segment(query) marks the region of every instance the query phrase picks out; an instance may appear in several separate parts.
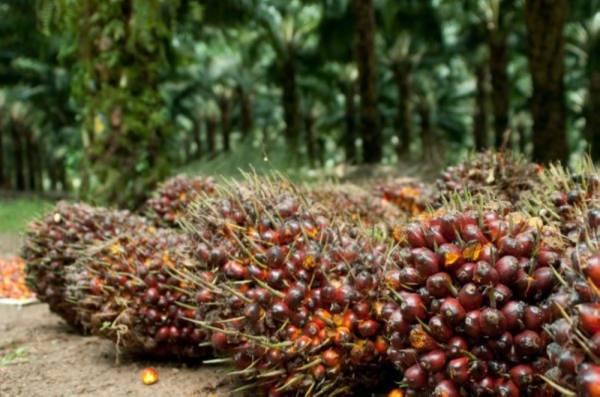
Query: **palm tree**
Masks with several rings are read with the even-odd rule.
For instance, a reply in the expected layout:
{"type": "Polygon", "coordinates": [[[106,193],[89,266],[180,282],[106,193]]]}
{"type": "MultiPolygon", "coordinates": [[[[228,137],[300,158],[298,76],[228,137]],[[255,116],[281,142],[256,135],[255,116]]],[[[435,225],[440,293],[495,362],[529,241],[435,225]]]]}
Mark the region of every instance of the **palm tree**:
{"type": "Polygon", "coordinates": [[[559,160],[566,161],[569,155],[566,132],[566,113],[564,80],[564,43],[563,28],[567,19],[569,0],[525,0],[525,20],[528,32],[529,50],[529,66],[533,84],[533,92],[531,100],[531,110],[533,118],[533,160],[543,163],[559,160]]]}

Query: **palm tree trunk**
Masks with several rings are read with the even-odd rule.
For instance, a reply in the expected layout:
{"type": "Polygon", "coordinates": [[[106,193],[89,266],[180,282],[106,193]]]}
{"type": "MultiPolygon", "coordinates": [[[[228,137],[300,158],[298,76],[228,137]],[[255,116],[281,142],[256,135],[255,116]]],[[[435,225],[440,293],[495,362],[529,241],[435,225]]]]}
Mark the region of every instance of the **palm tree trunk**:
{"type": "Polygon", "coordinates": [[[489,34],[490,72],[492,89],[491,98],[494,116],[494,122],[493,122],[495,138],[495,145],[496,149],[500,149],[503,142],[503,136],[508,127],[509,99],[509,82],[507,70],[508,65],[507,52],[506,34],[494,28],[489,34]]]}
{"type": "Polygon", "coordinates": [[[206,125],[207,143],[209,156],[212,158],[216,155],[216,143],[215,145],[216,137],[216,118],[213,116],[208,116],[206,120],[206,125]]]}
{"type": "Polygon", "coordinates": [[[422,153],[423,159],[431,159],[435,142],[431,122],[431,113],[430,108],[426,100],[421,100],[418,107],[418,112],[420,119],[421,136],[422,144],[422,153]]]}
{"type": "Polygon", "coordinates": [[[35,191],[36,187],[36,171],[34,147],[31,131],[26,127],[23,135],[24,139],[25,159],[27,171],[27,189],[31,191],[35,191]]]}
{"type": "Polygon", "coordinates": [[[592,38],[589,56],[588,66],[588,99],[586,121],[586,129],[587,137],[590,147],[590,155],[595,162],[600,162],[600,32],[592,38]]]}
{"type": "Polygon", "coordinates": [[[196,120],[194,120],[194,124],[193,128],[195,146],[196,146],[194,156],[195,159],[200,159],[202,155],[202,148],[201,131],[203,123],[202,117],[201,119],[200,117],[196,120]]]}
{"type": "Polygon", "coordinates": [[[307,146],[307,153],[310,166],[314,167],[316,162],[317,156],[317,150],[314,131],[314,126],[315,120],[314,116],[310,110],[308,110],[305,116],[305,127],[307,146]]]}
{"type": "Polygon", "coordinates": [[[360,110],[359,129],[363,145],[363,162],[368,163],[376,163],[381,161],[383,155],[382,140],[377,102],[377,82],[375,49],[374,45],[375,27],[373,0],[353,0],[356,20],[355,39],[355,56],[358,67],[359,75],[360,110]]]}
{"type": "Polygon", "coordinates": [[[241,85],[238,85],[237,90],[240,109],[240,128],[242,135],[242,139],[246,139],[251,133],[253,126],[252,109],[250,96],[244,89],[241,85]]]}
{"type": "Polygon", "coordinates": [[[567,145],[566,126],[565,116],[566,112],[564,82],[564,44],[563,29],[568,12],[568,0],[525,0],[525,19],[528,31],[529,47],[529,66],[533,82],[533,93],[531,101],[531,108],[533,119],[533,160],[542,163],[559,160],[566,161],[569,153],[567,145]]]}
{"type": "Polygon", "coordinates": [[[300,131],[299,105],[296,78],[296,70],[294,50],[289,47],[287,56],[283,61],[281,69],[282,91],[282,97],[284,114],[285,128],[285,137],[291,154],[296,158],[298,153],[298,147],[300,131]]]}
{"type": "Polygon", "coordinates": [[[35,156],[36,162],[35,160],[35,165],[36,183],[35,190],[38,192],[44,192],[44,171],[43,173],[45,157],[44,156],[44,151],[41,142],[35,142],[34,148],[35,156]]]}
{"type": "Polygon", "coordinates": [[[488,130],[487,132],[488,121],[487,94],[486,85],[486,67],[483,65],[478,65],[475,72],[476,78],[476,96],[475,111],[473,119],[473,130],[474,146],[476,151],[481,151],[485,149],[487,145],[488,130]]]}
{"type": "Polygon", "coordinates": [[[4,152],[4,143],[3,139],[4,135],[4,130],[5,130],[2,123],[2,119],[0,117],[0,189],[4,188],[5,187],[5,183],[4,152]]]}
{"type": "Polygon", "coordinates": [[[346,128],[344,140],[345,159],[348,164],[354,164],[357,162],[356,141],[356,121],[355,98],[355,86],[354,82],[349,82],[345,88],[345,124],[346,128]]]}
{"type": "Polygon", "coordinates": [[[221,128],[223,147],[223,152],[230,152],[230,136],[231,132],[230,113],[230,106],[229,99],[223,96],[219,100],[221,128]]]}
{"type": "Polygon", "coordinates": [[[24,191],[26,187],[24,164],[23,155],[23,143],[22,145],[20,122],[14,118],[11,123],[11,128],[10,128],[12,135],[14,158],[15,183],[15,187],[17,191],[24,191]]]}
{"type": "Polygon", "coordinates": [[[410,82],[410,77],[412,66],[408,61],[403,63],[398,63],[393,65],[393,70],[398,98],[398,102],[397,115],[396,119],[399,143],[397,147],[397,153],[399,157],[409,153],[412,133],[412,124],[411,101],[412,92],[410,82]]]}

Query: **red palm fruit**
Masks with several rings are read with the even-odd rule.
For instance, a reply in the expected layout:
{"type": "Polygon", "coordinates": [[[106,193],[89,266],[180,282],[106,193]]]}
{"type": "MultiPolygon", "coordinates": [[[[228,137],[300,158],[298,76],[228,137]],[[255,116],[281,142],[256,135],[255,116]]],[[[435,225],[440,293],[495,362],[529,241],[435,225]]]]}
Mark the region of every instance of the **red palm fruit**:
{"type": "Polygon", "coordinates": [[[470,243],[476,242],[483,245],[487,243],[488,241],[479,226],[471,223],[469,223],[462,226],[460,232],[463,241],[470,243]]]}
{"type": "Polygon", "coordinates": [[[404,234],[409,244],[414,248],[425,247],[426,243],[425,240],[425,236],[421,227],[418,223],[412,223],[407,225],[404,231],[404,234]]]}
{"type": "Polygon", "coordinates": [[[514,337],[514,343],[516,352],[520,357],[532,356],[540,352],[544,347],[542,339],[539,334],[534,331],[529,330],[525,330],[514,337]]]}
{"type": "Polygon", "coordinates": [[[447,374],[450,379],[457,384],[461,385],[467,382],[469,378],[469,360],[466,356],[462,356],[453,359],[448,362],[447,369],[447,374]]]}
{"type": "Polygon", "coordinates": [[[393,331],[397,332],[402,335],[408,334],[410,327],[409,321],[406,321],[400,310],[395,310],[390,317],[388,321],[388,327],[393,331]]]}
{"type": "Polygon", "coordinates": [[[419,363],[421,367],[430,373],[434,373],[439,371],[443,369],[446,363],[446,355],[444,351],[440,349],[436,349],[427,353],[419,358],[419,363]]]}
{"type": "Polygon", "coordinates": [[[404,318],[409,322],[413,322],[417,319],[424,319],[427,315],[425,306],[421,298],[418,294],[412,293],[407,293],[402,296],[403,300],[401,303],[400,309],[404,318]]]}
{"type": "Polygon", "coordinates": [[[486,229],[487,234],[490,238],[491,241],[496,241],[500,238],[504,236],[508,231],[508,225],[506,221],[498,219],[497,219],[486,222],[487,231],[486,229]]]}
{"type": "Polygon", "coordinates": [[[460,290],[457,297],[460,303],[466,311],[474,310],[480,307],[483,301],[483,296],[480,292],[477,286],[473,283],[466,283],[460,290]]]}
{"type": "Polygon", "coordinates": [[[600,355],[600,332],[597,332],[590,338],[589,343],[591,349],[596,355],[600,355]]]}
{"type": "Polygon", "coordinates": [[[547,317],[545,311],[539,307],[530,305],[526,307],[524,314],[524,320],[525,328],[530,330],[539,331],[543,325],[547,322],[547,317]]]}
{"type": "Polygon", "coordinates": [[[582,351],[578,350],[564,349],[560,354],[558,358],[558,366],[561,371],[562,375],[571,374],[575,374],[580,364],[585,360],[585,356],[582,351]]]}
{"type": "Polygon", "coordinates": [[[486,308],[481,311],[479,324],[481,329],[482,334],[486,336],[492,337],[501,335],[506,329],[506,320],[503,314],[499,310],[491,308],[486,308]]]}
{"type": "Polygon", "coordinates": [[[481,313],[479,309],[468,312],[464,320],[464,332],[469,336],[475,338],[481,335],[480,321],[480,317],[481,313]]]}
{"type": "Polygon", "coordinates": [[[404,370],[404,377],[406,382],[409,387],[414,389],[421,390],[426,386],[427,382],[427,375],[425,371],[420,365],[416,364],[404,370]]]}
{"type": "Polygon", "coordinates": [[[435,397],[460,397],[460,393],[454,383],[448,380],[443,380],[436,385],[431,396],[435,397]]]}
{"type": "Polygon", "coordinates": [[[403,349],[399,351],[399,356],[401,363],[404,368],[407,368],[416,364],[417,364],[418,357],[419,355],[416,349],[409,348],[411,349],[403,349]]]}
{"type": "Polygon", "coordinates": [[[510,377],[512,381],[519,387],[524,389],[532,383],[534,378],[534,372],[532,367],[528,364],[519,364],[510,369],[510,377]]]}
{"type": "Polygon", "coordinates": [[[499,254],[498,256],[498,251],[495,245],[491,244],[485,244],[479,253],[479,256],[475,259],[477,260],[481,260],[490,263],[494,263],[497,261],[499,254]]]}
{"type": "Polygon", "coordinates": [[[497,270],[491,265],[487,262],[483,261],[478,261],[475,265],[473,272],[473,282],[478,285],[495,285],[499,279],[499,275],[497,270]]]}
{"type": "Polygon", "coordinates": [[[600,287],[600,254],[595,254],[589,258],[583,267],[584,274],[593,282],[596,287],[600,287]]]}
{"type": "Polygon", "coordinates": [[[511,299],[512,293],[510,289],[506,285],[498,283],[488,291],[488,296],[491,305],[497,307],[501,307],[511,299]]]}
{"type": "Polygon", "coordinates": [[[444,321],[440,315],[436,315],[431,317],[428,323],[431,335],[437,340],[443,342],[448,340],[453,336],[453,331],[444,321]]]}
{"type": "Polygon", "coordinates": [[[465,310],[457,299],[453,298],[445,298],[440,307],[440,313],[444,319],[448,324],[453,325],[458,324],[464,320],[466,314],[465,310]]]}
{"type": "Polygon", "coordinates": [[[497,261],[495,266],[498,273],[500,282],[507,285],[511,285],[516,279],[517,273],[519,269],[519,262],[517,258],[513,256],[507,255],[502,257],[497,261]]]}
{"type": "Polygon", "coordinates": [[[474,395],[479,396],[493,396],[495,392],[496,383],[494,379],[490,376],[486,376],[476,381],[473,384],[474,395]]]}
{"type": "Polygon", "coordinates": [[[416,269],[421,276],[421,277],[426,278],[433,274],[439,272],[439,260],[436,254],[432,251],[426,248],[418,248],[412,250],[411,255],[412,253],[413,262],[416,269]]]}
{"type": "Polygon", "coordinates": [[[538,254],[537,259],[538,266],[557,266],[560,262],[560,255],[556,252],[547,249],[541,248],[538,254]]]}
{"type": "Polygon", "coordinates": [[[457,267],[464,263],[464,259],[462,257],[462,252],[460,248],[455,244],[451,243],[447,243],[442,245],[438,248],[437,252],[441,259],[444,268],[448,268],[457,267]]]}
{"type": "Polygon", "coordinates": [[[553,270],[549,267],[540,267],[534,271],[532,276],[534,280],[534,288],[538,291],[544,294],[549,293],[552,289],[556,283],[556,279],[553,270]]]}
{"type": "Polygon", "coordinates": [[[456,269],[455,276],[457,279],[461,284],[465,284],[472,281],[475,265],[475,263],[469,262],[462,264],[457,270],[456,269]]]}
{"type": "Polygon", "coordinates": [[[454,336],[447,342],[447,349],[449,357],[456,357],[463,354],[462,352],[466,351],[468,349],[468,345],[466,341],[463,337],[459,336],[454,336]]]}
{"type": "Polygon", "coordinates": [[[436,348],[438,345],[434,338],[430,335],[420,326],[417,326],[411,330],[409,334],[409,341],[411,346],[419,351],[430,351],[436,348]]]}
{"type": "Polygon", "coordinates": [[[525,247],[523,245],[521,241],[516,238],[509,235],[502,236],[497,242],[497,246],[499,250],[501,255],[509,255],[517,257],[522,257],[526,255],[525,251],[525,247]]]}
{"type": "Polygon", "coordinates": [[[335,367],[339,365],[340,365],[340,356],[338,352],[337,352],[333,349],[326,349],[322,354],[322,361],[326,366],[331,367],[335,367]]]}
{"type": "Polygon", "coordinates": [[[591,364],[587,364],[582,367],[578,374],[576,382],[577,384],[577,388],[578,396],[585,397],[600,397],[600,366],[591,364]]]}
{"type": "Polygon", "coordinates": [[[488,344],[494,351],[501,354],[505,354],[509,353],[513,345],[513,336],[510,332],[506,331],[499,336],[489,341],[488,344]]]}
{"type": "Polygon", "coordinates": [[[451,278],[449,274],[444,272],[439,272],[428,277],[426,282],[426,286],[429,293],[433,296],[437,298],[443,298],[452,294],[453,287],[451,278]]]}
{"type": "Polygon", "coordinates": [[[216,331],[217,332],[213,332],[211,336],[211,340],[212,346],[216,349],[220,351],[225,350],[228,346],[228,341],[227,336],[226,334],[222,332],[216,331]]]}
{"type": "Polygon", "coordinates": [[[579,324],[583,330],[587,332],[592,335],[600,331],[600,303],[591,303],[587,304],[581,304],[576,307],[579,313],[579,324]]]}
{"type": "Polygon", "coordinates": [[[458,222],[458,215],[454,213],[448,213],[440,216],[440,229],[442,234],[447,241],[454,241],[459,234],[459,228],[460,226],[458,222]]]}
{"type": "Polygon", "coordinates": [[[501,397],[519,397],[520,393],[519,389],[516,384],[509,380],[499,378],[496,384],[496,396],[501,397]]]}
{"type": "Polygon", "coordinates": [[[374,336],[377,332],[379,328],[379,323],[373,320],[365,320],[358,323],[358,329],[360,333],[363,337],[369,337],[374,336]]]}
{"type": "Polygon", "coordinates": [[[417,269],[411,266],[406,266],[400,270],[399,275],[399,282],[407,286],[415,286],[420,285],[423,279],[422,275],[417,271],[417,269]]]}
{"type": "Polygon", "coordinates": [[[369,303],[367,302],[357,302],[357,303],[353,305],[353,310],[359,319],[364,320],[368,318],[370,316],[371,312],[371,308],[369,303]]]}
{"type": "Polygon", "coordinates": [[[443,244],[447,243],[446,239],[442,236],[440,225],[431,224],[425,231],[425,238],[426,244],[429,249],[434,250],[443,244]]]}

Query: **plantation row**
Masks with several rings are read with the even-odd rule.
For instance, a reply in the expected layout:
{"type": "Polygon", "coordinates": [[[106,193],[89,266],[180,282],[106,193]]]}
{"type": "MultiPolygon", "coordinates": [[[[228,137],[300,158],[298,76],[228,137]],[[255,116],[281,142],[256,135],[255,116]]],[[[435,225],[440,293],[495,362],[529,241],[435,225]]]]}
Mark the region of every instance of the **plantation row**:
{"type": "Polygon", "coordinates": [[[29,284],[41,300],[78,330],[112,339],[119,349],[161,356],[175,356],[229,364],[240,385],[237,390],[274,396],[301,395],[312,396],[363,395],[361,391],[389,384],[389,396],[600,396],[600,248],[597,235],[600,224],[600,174],[590,163],[571,173],[558,165],[545,169],[504,154],[484,153],[441,174],[434,187],[414,180],[386,181],[364,188],[350,185],[299,187],[283,179],[246,175],[243,181],[214,182],[210,179],[177,177],[164,183],[145,206],[144,216],[80,204],[59,203],[50,214],[30,226],[23,251],[29,284]]]}

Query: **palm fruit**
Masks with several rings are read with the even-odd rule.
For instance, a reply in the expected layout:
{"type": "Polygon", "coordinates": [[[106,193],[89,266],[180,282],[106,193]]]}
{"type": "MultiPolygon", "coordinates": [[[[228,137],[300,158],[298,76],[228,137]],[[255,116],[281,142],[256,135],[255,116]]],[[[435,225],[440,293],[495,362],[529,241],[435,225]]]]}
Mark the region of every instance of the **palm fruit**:
{"type": "Polygon", "coordinates": [[[362,188],[356,185],[345,183],[347,184],[333,184],[321,185],[309,188],[306,192],[307,198],[317,206],[319,206],[319,211],[326,213],[330,217],[362,225],[366,227],[379,226],[384,226],[391,221],[402,221],[407,219],[411,212],[405,212],[401,211],[395,206],[379,197],[374,197],[362,188]]]}
{"type": "Polygon", "coordinates": [[[554,314],[554,322],[546,328],[553,341],[546,347],[550,366],[544,377],[548,384],[563,395],[592,397],[600,395],[600,317],[600,227],[594,222],[590,222],[580,231],[579,239],[574,246],[569,248],[566,265],[559,269],[560,288],[548,299],[554,314]]]}
{"type": "Polygon", "coordinates": [[[489,192],[498,199],[512,203],[518,202],[523,193],[534,188],[539,181],[539,176],[543,169],[540,165],[528,162],[512,153],[487,151],[476,155],[464,162],[448,168],[441,173],[436,182],[437,190],[437,204],[442,204],[458,192],[468,191],[474,195],[484,192],[489,192]]]}
{"type": "Polygon", "coordinates": [[[520,205],[534,215],[542,217],[548,222],[555,223],[572,242],[577,242],[587,223],[594,223],[596,227],[600,225],[600,172],[590,159],[586,159],[578,166],[575,172],[571,172],[560,165],[552,165],[540,175],[541,183],[533,190],[524,196],[520,205]]]}
{"type": "Polygon", "coordinates": [[[377,194],[386,201],[390,202],[399,208],[402,212],[413,216],[421,213],[425,211],[430,203],[433,193],[427,184],[411,178],[397,178],[395,179],[379,182],[374,185],[374,189],[379,193],[377,194]]]}
{"type": "Polygon", "coordinates": [[[486,211],[446,212],[410,223],[394,236],[399,239],[399,249],[391,257],[396,266],[388,269],[384,279],[389,298],[381,311],[389,346],[387,359],[403,372],[401,387],[407,396],[416,395],[451,396],[468,395],[535,396],[547,386],[539,377],[546,369],[545,349],[550,340],[543,327],[551,320],[551,306],[544,301],[558,285],[554,270],[562,266],[562,242],[556,230],[544,225],[539,218],[528,218],[519,213],[504,214],[486,211]]]}
{"type": "Polygon", "coordinates": [[[217,187],[218,195],[194,204],[186,230],[196,229],[197,257],[215,272],[216,278],[211,284],[190,274],[183,277],[185,283],[196,287],[194,294],[198,296],[211,295],[215,297],[215,310],[196,323],[203,329],[211,331],[211,340],[215,350],[226,358],[216,360],[231,362],[247,388],[272,396],[289,395],[333,395],[350,394],[353,388],[366,385],[378,379],[387,342],[380,337],[381,323],[376,320],[378,285],[386,256],[384,247],[376,245],[355,229],[346,229],[316,212],[317,206],[304,198],[294,186],[283,180],[258,179],[241,186],[233,185],[217,187]]]}
{"type": "Polygon", "coordinates": [[[20,257],[13,257],[4,259],[0,258],[0,298],[19,299],[17,300],[32,298],[33,294],[27,287],[25,281],[25,263],[20,257]]]}
{"type": "Polygon", "coordinates": [[[189,204],[200,198],[204,195],[211,195],[214,191],[214,180],[209,177],[193,177],[182,175],[178,175],[167,180],[161,184],[144,206],[146,216],[158,226],[163,227],[179,227],[179,221],[189,204]]]}
{"type": "Polygon", "coordinates": [[[75,305],[81,324],[93,334],[108,338],[115,342],[118,349],[154,356],[200,357],[209,354],[207,348],[200,347],[200,343],[206,342],[206,333],[184,319],[202,317],[201,310],[191,309],[195,299],[187,290],[185,285],[175,277],[177,271],[189,270],[194,272],[195,276],[211,281],[212,274],[197,267],[197,262],[191,259],[191,241],[184,235],[170,229],[156,229],[152,227],[144,227],[132,233],[126,231],[115,237],[91,246],[86,252],[67,272],[67,298],[75,305]]]}
{"type": "Polygon", "coordinates": [[[26,263],[27,284],[42,302],[48,303],[51,310],[61,316],[69,324],[81,330],[82,328],[72,304],[65,300],[65,269],[74,263],[85,248],[98,241],[103,241],[118,235],[124,230],[131,230],[146,225],[146,221],[142,218],[133,215],[127,211],[115,211],[104,208],[97,208],[80,203],[59,202],[54,209],[41,219],[34,221],[29,225],[25,235],[22,256],[26,263]]]}

